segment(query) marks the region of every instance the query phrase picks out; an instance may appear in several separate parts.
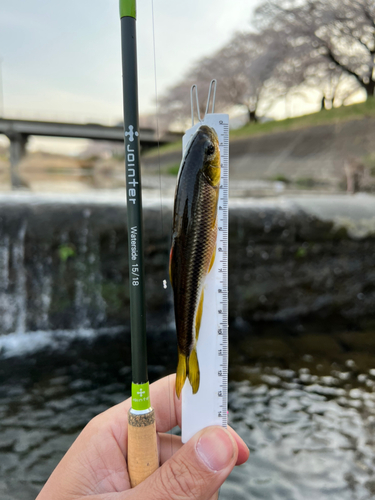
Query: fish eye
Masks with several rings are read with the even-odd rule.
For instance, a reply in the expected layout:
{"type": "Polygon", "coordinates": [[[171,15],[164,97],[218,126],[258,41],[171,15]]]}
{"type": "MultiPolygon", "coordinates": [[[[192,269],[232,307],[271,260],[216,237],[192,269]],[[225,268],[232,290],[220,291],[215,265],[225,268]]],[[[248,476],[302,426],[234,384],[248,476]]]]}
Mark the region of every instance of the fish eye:
{"type": "Polygon", "coordinates": [[[211,155],[215,152],[215,148],[213,144],[212,143],[208,145],[206,149],[206,153],[207,155],[211,155]]]}

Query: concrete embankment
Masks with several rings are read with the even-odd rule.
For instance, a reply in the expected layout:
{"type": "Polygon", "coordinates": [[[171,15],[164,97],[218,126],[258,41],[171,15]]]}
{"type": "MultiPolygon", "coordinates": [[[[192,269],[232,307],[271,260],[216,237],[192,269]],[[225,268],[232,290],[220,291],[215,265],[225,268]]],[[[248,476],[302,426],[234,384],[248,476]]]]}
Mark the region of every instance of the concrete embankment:
{"type": "MultiPolygon", "coordinates": [[[[242,138],[230,139],[230,174],[231,186],[234,195],[267,195],[278,194],[278,186],[264,183],[283,177],[289,184],[283,187],[288,190],[310,187],[333,191],[341,191],[346,189],[346,181],[344,167],[345,161],[353,157],[365,162],[375,155],[375,119],[365,117],[360,119],[307,127],[294,130],[281,130],[266,134],[252,135],[242,138]]],[[[159,173],[159,155],[142,157],[145,173],[159,173]]],[[[162,168],[177,164],[181,161],[181,151],[162,154],[160,160],[162,168]]],[[[365,189],[373,190],[375,186],[375,177],[370,175],[365,181],[365,189]]]]}
{"type": "MultiPolygon", "coordinates": [[[[240,329],[256,321],[279,321],[295,323],[313,320],[332,319],[347,327],[356,327],[375,320],[375,198],[369,195],[343,196],[317,196],[254,200],[232,200],[230,204],[230,247],[229,258],[230,322],[240,329]]],[[[16,331],[70,329],[122,325],[129,325],[127,264],[126,207],[122,197],[109,197],[93,196],[55,197],[3,195],[0,199],[0,300],[1,334],[16,331]]],[[[163,200],[163,231],[161,227],[160,202],[145,201],[144,216],[147,313],[150,332],[173,328],[172,300],[170,287],[165,291],[162,284],[168,277],[168,262],[172,200],[163,200]]]]}

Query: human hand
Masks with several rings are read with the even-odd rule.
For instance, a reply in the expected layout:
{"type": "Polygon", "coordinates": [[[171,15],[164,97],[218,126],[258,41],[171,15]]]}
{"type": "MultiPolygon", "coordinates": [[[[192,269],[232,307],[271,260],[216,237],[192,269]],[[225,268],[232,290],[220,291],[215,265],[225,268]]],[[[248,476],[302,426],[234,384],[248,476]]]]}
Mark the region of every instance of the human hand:
{"type": "Polygon", "coordinates": [[[83,500],[88,497],[92,500],[187,500],[191,499],[206,500],[216,497],[216,493],[235,465],[239,465],[245,462],[249,455],[249,450],[240,437],[231,429],[226,430],[216,426],[206,428],[199,432],[183,445],[180,437],[164,433],[177,425],[181,426],[181,401],[175,396],[175,375],[170,375],[150,385],[150,395],[153,408],[155,409],[159,456],[161,467],[157,470],[142,483],[131,489],[127,468],[127,413],[131,406],[130,398],[94,418],[86,426],[58,465],[41,491],[36,500],[83,500]]]}

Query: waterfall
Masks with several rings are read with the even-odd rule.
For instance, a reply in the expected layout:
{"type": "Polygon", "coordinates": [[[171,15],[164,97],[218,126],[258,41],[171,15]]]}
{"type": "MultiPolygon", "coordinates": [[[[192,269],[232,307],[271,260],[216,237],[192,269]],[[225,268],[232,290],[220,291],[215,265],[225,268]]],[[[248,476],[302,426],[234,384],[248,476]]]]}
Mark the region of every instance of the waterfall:
{"type": "MultiPolygon", "coordinates": [[[[75,214],[64,213],[67,207],[54,207],[55,217],[48,217],[48,224],[41,215],[32,210],[27,213],[22,205],[1,210],[0,227],[0,334],[23,334],[30,331],[69,330],[84,330],[106,326],[106,302],[102,294],[102,280],[100,248],[100,234],[96,230],[94,222],[91,218],[92,209],[76,207],[75,214]],[[58,220],[64,214],[65,224],[60,225],[58,220]],[[19,213],[13,214],[18,209],[19,213]]],[[[110,251],[116,252],[117,233],[112,228],[110,251]]]]}
{"type": "Polygon", "coordinates": [[[74,302],[76,313],[76,326],[83,329],[102,324],[106,317],[105,312],[106,305],[101,293],[100,255],[99,250],[98,241],[92,238],[89,232],[89,219],[92,212],[88,209],[83,210],[83,218],[81,230],[78,235],[78,243],[76,263],[75,284],[75,293],[74,302]]]}
{"type": "Polygon", "coordinates": [[[10,239],[8,235],[1,234],[0,243],[0,313],[1,323],[0,330],[7,332],[13,328],[14,318],[14,310],[13,312],[14,305],[10,298],[9,290],[10,274],[10,239]]]}
{"type": "Polygon", "coordinates": [[[27,226],[27,221],[22,221],[21,226],[18,231],[14,242],[12,248],[13,265],[15,277],[13,299],[15,306],[15,333],[24,333],[26,329],[27,301],[26,278],[26,271],[24,263],[25,249],[25,237],[27,226]]]}
{"type": "Polygon", "coordinates": [[[0,315],[1,320],[0,327],[0,332],[5,333],[12,331],[19,333],[25,332],[26,328],[27,302],[26,273],[24,262],[25,245],[24,245],[27,226],[27,221],[21,221],[12,238],[2,230],[0,233],[0,315]]]}

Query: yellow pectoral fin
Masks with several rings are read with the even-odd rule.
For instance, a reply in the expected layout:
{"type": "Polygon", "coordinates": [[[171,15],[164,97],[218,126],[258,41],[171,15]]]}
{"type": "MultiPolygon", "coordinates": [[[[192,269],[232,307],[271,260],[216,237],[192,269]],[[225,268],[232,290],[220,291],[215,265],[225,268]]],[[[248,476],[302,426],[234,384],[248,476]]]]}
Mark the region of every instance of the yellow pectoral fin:
{"type": "Polygon", "coordinates": [[[176,377],[176,393],[178,398],[180,398],[180,395],[186,379],[187,363],[187,359],[185,355],[181,353],[180,349],[178,349],[178,363],[176,377]]]}
{"type": "Polygon", "coordinates": [[[209,272],[210,272],[215,260],[216,254],[216,245],[212,255],[211,260],[209,267],[208,273],[209,272]]]}
{"type": "Polygon", "coordinates": [[[195,332],[196,340],[198,339],[201,322],[203,310],[204,292],[204,290],[202,290],[202,291],[199,303],[197,310],[195,321],[195,332]]]}
{"type": "Polygon", "coordinates": [[[188,375],[189,381],[192,387],[193,393],[194,394],[196,394],[199,388],[200,382],[200,373],[197,355],[196,348],[194,348],[189,357],[188,362],[189,366],[188,367],[188,375]]]}

